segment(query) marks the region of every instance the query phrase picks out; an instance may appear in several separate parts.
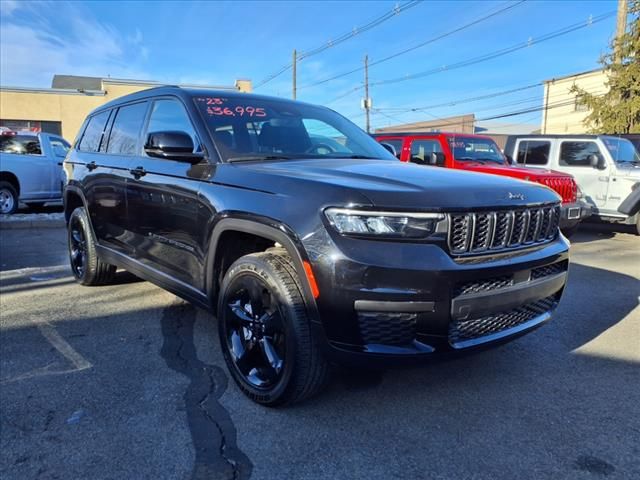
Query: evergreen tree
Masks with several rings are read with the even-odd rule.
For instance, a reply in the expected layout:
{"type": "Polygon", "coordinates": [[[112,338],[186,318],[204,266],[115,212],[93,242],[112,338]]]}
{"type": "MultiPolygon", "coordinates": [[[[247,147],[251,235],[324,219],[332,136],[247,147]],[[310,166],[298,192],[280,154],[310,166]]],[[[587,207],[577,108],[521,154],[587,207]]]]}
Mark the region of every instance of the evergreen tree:
{"type": "Polygon", "coordinates": [[[605,95],[593,95],[574,85],[570,91],[576,95],[577,101],[587,106],[591,112],[585,119],[584,124],[593,133],[621,134],[626,133],[640,133],[640,0],[630,0],[629,5],[630,23],[623,37],[612,40],[612,51],[604,55],[600,61],[607,76],[606,85],[610,88],[605,95]]]}

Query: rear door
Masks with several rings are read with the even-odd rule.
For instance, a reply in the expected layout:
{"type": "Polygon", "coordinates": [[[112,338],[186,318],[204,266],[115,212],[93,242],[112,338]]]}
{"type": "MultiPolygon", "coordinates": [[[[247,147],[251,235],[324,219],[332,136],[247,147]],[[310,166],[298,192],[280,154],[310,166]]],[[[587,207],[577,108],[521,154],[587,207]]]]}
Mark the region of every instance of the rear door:
{"type": "MultiPolygon", "coordinates": [[[[127,180],[128,228],[133,249],[132,254],[136,260],[181,282],[200,290],[204,290],[204,254],[200,246],[206,226],[197,221],[199,204],[198,196],[199,182],[198,168],[186,162],[147,156],[141,147],[140,155],[136,156],[127,180]]],[[[180,100],[174,97],[160,97],[152,102],[146,127],[141,138],[142,144],[149,133],[164,131],[180,131],[188,133],[193,139],[196,151],[200,150],[200,141],[187,112],[180,100]]]]}

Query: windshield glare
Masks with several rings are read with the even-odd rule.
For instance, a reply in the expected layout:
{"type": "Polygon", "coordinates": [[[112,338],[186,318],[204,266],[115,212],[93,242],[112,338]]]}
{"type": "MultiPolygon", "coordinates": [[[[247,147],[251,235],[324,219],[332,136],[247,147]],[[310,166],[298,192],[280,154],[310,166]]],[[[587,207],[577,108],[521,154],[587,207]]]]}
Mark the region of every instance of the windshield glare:
{"type": "Polygon", "coordinates": [[[449,143],[454,159],[458,161],[493,162],[505,165],[505,158],[497,145],[493,140],[473,137],[456,136],[449,139],[449,143]]]}
{"type": "Polygon", "coordinates": [[[326,108],[291,102],[266,99],[252,98],[248,96],[208,96],[196,95],[194,100],[205,121],[223,161],[261,160],[270,159],[329,158],[369,158],[398,161],[395,157],[358,127],[340,115],[326,108]]]}
{"type": "Polygon", "coordinates": [[[640,163],[640,156],[631,142],[627,139],[615,137],[601,137],[604,143],[614,161],[619,162],[625,162],[640,163]]]}

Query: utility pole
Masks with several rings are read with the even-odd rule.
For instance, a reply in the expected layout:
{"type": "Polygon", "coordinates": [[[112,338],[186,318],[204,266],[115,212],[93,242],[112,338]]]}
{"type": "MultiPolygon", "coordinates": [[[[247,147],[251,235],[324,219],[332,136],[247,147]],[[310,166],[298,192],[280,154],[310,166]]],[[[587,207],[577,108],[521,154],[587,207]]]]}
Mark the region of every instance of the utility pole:
{"type": "Polygon", "coordinates": [[[297,90],[297,53],[295,49],[293,50],[292,65],[292,97],[295,101],[296,98],[297,90]]]}
{"type": "Polygon", "coordinates": [[[366,118],[366,131],[369,135],[370,131],[370,117],[371,101],[369,97],[369,92],[368,69],[368,55],[365,55],[364,60],[365,84],[364,82],[365,92],[365,97],[363,102],[363,106],[365,110],[366,118]]]}
{"type": "Polygon", "coordinates": [[[622,38],[626,31],[628,10],[627,0],[618,0],[617,19],[616,38],[614,46],[615,49],[614,54],[614,58],[617,63],[622,61],[620,49],[620,43],[622,38]]]}

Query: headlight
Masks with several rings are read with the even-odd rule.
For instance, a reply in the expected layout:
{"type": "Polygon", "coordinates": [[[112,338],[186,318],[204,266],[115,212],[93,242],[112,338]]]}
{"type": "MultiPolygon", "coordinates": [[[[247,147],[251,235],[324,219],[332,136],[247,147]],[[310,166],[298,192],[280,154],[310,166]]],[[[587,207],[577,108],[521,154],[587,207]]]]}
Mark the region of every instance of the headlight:
{"type": "Polygon", "coordinates": [[[416,239],[426,238],[437,231],[446,231],[445,216],[439,213],[421,213],[387,212],[345,209],[339,208],[329,208],[324,212],[332,227],[342,234],[348,235],[416,239]]]}

